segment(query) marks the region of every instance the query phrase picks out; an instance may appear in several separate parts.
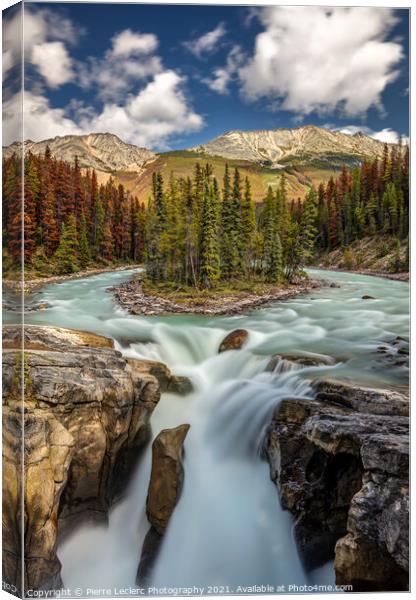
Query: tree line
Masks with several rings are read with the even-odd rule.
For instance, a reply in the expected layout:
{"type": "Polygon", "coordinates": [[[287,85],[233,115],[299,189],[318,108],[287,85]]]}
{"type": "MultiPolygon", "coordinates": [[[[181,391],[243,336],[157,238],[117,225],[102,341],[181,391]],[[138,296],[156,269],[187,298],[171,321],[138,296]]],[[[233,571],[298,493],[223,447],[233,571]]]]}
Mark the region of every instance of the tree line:
{"type": "Polygon", "coordinates": [[[98,185],[95,170],[81,171],[77,157],[73,165],[52,157],[48,147],[43,155],[27,154],[24,161],[24,210],[22,210],[21,186],[22,182],[22,165],[20,157],[14,155],[3,161],[3,245],[7,247],[9,266],[20,266],[22,247],[22,230],[24,224],[24,258],[26,267],[54,269],[58,273],[74,272],[98,262],[132,261],[143,261],[144,255],[145,207],[136,198],[128,195],[122,185],[116,185],[111,176],[105,184],[98,185]]]}
{"type": "MultiPolygon", "coordinates": [[[[386,143],[382,159],[364,162],[358,167],[348,170],[344,166],[338,178],[330,178],[326,185],[320,183],[316,195],[317,216],[316,225],[318,233],[316,240],[316,247],[321,250],[331,250],[340,246],[348,246],[352,242],[365,236],[373,236],[380,233],[389,234],[399,239],[407,239],[409,227],[409,148],[396,145],[390,148],[386,143]]],[[[295,207],[292,203],[292,214],[302,213],[302,206],[299,201],[295,207]]]]}
{"type": "Polygon", "coordinates": [[[409,217],[409,148],[386,145],[382,159],[369,161],[349,170],[344,166],[341,173],[316,189],[312,186],[304,199],[289,202],[284,174],[280,176],[275,189],[269,187],[263,202],[254,205],[248,177],[243,180],[238,169],[231,170],[226,164],[221,183],[214,177],[212,166],[195,163],[192,176],[176,178],[172,173],[166,182],[160,172],[153,174],[151,197],[146,207],[111,178],[99,186],[95,170],[81,170],[77,157],[73,165],[53,158],[48,147],[43,155],[27,154],[24,161],[24,212],[21,195],[21,160],[15,155],[3,161],[3,241],[8,250],[8,264],[19,266],[21,259],[21,236],[24,223],[24,256],[26,266],[61,273],[73,272],[99,263],[146,262],[148,277],[155,282],[170,281],[197,287],[212,288],[220,281],[243,279],[276,283],[291,279],[309,263],[317,251],[329,251],[338,247],[344,248],[361,237],[386,233],[400,240],[408,237],[409,217]]]}

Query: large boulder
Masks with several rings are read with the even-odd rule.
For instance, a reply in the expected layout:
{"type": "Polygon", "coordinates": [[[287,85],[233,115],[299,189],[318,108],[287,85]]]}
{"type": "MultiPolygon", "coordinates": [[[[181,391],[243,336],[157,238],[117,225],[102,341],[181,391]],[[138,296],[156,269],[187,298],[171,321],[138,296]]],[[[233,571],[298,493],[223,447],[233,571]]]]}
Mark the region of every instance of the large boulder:
{"type": "Polygon", "coordinates": [[[228,350],[235,350],[240,349],[246,342],[248,338],[248,332],[244,329],[236,329],[231,332],[224,338],[219,347],[218,353],[221,353],[228,350]]]}
{"type": "Polygon", "coordinates": [[[58,588],[62,583],[60,579],[60,564],[56,554],[58,534],[85,515],[104,519],[114,497],[122,488],[131,469],[133,459],[150,436],[149,418],[160,397],[159,384],[155,377],[128,363],[113,347],[111,340],[77,331],[46,327],[28,326],[25,331],[25,352],[22,366],[20,327],[5,327],[3,361],[3,468],[5,493],[3,507],[5,521],[3,578],[20,591],[21,551],[20,446],[24,427],[24,495],[25,589],[58,588]],[[25,382],[25,404],[22,412],[20,376],[23,367],[25,382]]]}
{"type": "Polygon", "coordinates": [[[301,556],[307,569],[312,569],[335,557],[336,580],[338,584],[353,586],[354,591],[385,590],[405,590],[408,586],[408,484],[409,436],[408,399],[397,392],[357,387],[333,381],[323,381],[316,384],[317,394],[315,399],[284,398],[276,410],[266,439],[266,452],[270,465],[272,478],[279,488],[282,505],[293,513],[295,520],[295,536],[301,556]]]}
{"type": "Polygon", "coordinates": [[[161,431],[155,439],[152,446],[152,466],[146,506],[148,519],[151,525],[144,541],[137,576],[138,583],[144,583],[149,577],[158,553],[166,528],[180,496],[183,484],[184,473],[182,464],[183,444],[190,427],[189,423],[178,426],[178,427],[161,431]]]}
{"type": "Polygon", "coordinates": [[[152,448],[152,467],[146,507],[149,521],[159,534],[164,534],[171,515],[175,507],[182,488],[183,478],[182,453],[184,440],[191,425],[185,424],[172,429],[167,429],[160,432],[153,443],[152,448]]]}

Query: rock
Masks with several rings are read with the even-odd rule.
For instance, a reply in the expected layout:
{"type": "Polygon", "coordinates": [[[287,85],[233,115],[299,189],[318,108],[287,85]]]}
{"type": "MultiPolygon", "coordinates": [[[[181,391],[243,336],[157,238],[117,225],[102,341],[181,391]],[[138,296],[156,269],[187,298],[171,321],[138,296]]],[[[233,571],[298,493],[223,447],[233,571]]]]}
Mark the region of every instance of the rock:
{"type": "Polygon", "coordinates": [[[269,461],[272,479],[278,486],[283,507],[291,511],[295,518],[295,536],[302,560],[308,570],[321,565],[335,557],[336,582],[340,585],[353,585],[354,591],[393,590],[406,590],[408,586],[408,502],[409,436],[408,400],[400,394],[386,390],[372,390],[332,381],[317,382],[317,394],[315,399],[284,398],[276,410],[266,440],[265,451],[269,461]]]}
{"type": "Polygon", "coordinates": [[[23,424],[25,435],[24,487],[25,525],[25,589],[55,589],[61,586],[59,561],[56,554],[58,536],[85,515],[104,519],[115,496],[122,488],[131,469],[133,459],[150,435],[149,418],[160,397],[159,385],[155,377],[129,364],[112,346],[111,340],[79,331],[47,327],[27,326],[25,330],[25,407],[22,415],[19,378],[21,370],[20,327],[6,326],[3,356],[3,404],[5,497],[3,503],[5,531],[3,542],[4,562],[3,579],[20,590],[21,553],[20,528],[20,444],[23,424]]]}
{"type": "Polygon", "coordinates": [[[151,526],[145,537],[140,558],[136,579],[137,584],[142,585],[146,585],[149,581],[150,577],[163,541],[163,535],[159,534],[154,527],[151,526]]]}
{"type": "Polygon", "coordinates": [[[147,360],[127,359],[128,363],[134,365],[136,369],[154,376],[158,381],[162,392],[170,392],[185,395],[193,391],[193,387],[189,378],[172,374],[169,368],[163,363],[157,361],[147,360]]]}
{"type": "Polygon", "coordinates": [[[363,295],[362,298],[364,300],[372,300],[376,299],[376,298],[370,295],[363,295]]]}
{"type": "Polygon", "coordinates": [[[325,402],[330,402],[340,404],[359,412],[386,415],[394,415],[409,416],[409,398],[403,394],[390,390],[378,390],[360,386],[356,386],[349,383],[332,380],[322,380],[315,382],[314,386],[316,390],[316,399],[325,402]]]}
{"type": "Polygon", "coordinates": [[[183,481],[183,472],[182,461],[183,443],[191,425],[185,424],[172,429],[167,429],[160,432],[153,443],[152,448],[152,468],[149,486],[146,508],[149,521],[158,533],[162,536],[179,497],[183,481]]]}
{"type": "Polygon", "coordinates": [[[409,368],[409,340],[397,335],[397,337],[381,345],[377,349],[377,354],[380,355],[379,362],[382,362],[387,365],[395,367],[398,366],[409,368]]]}
{"type": "Polygon", "coordinates": [[[137,574],[137,583],[145,583],[150,575],[154,564],[165,532],[170,518],[178,501],[182,489],[184,473],[182,464],[183,444],[190,427],[189,423],[178,426],[178,427],[161,431],[155,439],[152,446],[152,467],[148,492],[146,507],[147,516],[151,526],[145,538],[137,574]]]}
{"type": "Polygon", "coordinates": [[[243,329],[236,329],[228,334],[221,343],[219,347],[219,353],[229,350],[235,350],[240,349],[244,345],[248,338],[248,332],[243,329]]]}
{"type": "Polygon", "coordinates": [[[335,360],[331,357],[323,355],[306,355],[284,354],[277,354],[272,357],[267,365],[265,370],[269,372],[275,370],[278,364],[284,361],[305,367],[312,366],[316,366],[331,365],[335,364],[335,360]]]}

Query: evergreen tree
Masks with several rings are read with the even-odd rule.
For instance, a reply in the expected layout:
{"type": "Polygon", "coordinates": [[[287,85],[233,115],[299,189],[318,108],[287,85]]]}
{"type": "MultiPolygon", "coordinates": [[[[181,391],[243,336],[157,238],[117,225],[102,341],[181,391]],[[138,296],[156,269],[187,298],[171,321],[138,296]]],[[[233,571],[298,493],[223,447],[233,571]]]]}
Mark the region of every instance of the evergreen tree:
{"type": "Polygon", "coordinates": [[[82,211],[80,219],[79,244],[79,261],[80,265],[83,269],[87,268],[89,264],[91,259],[90,248],[88,238],[87,225],[85,217],[82,211]]]}
{"type": "Polygon", "coordinates": [[[62,225],[62,230],[60,242],[54,256],[59,273],[72,273],[80,270],[79,257],[79,248],[76,221],[75,215],[69,215],[66,225],[62,225]]]}
{"type": "Polygon", "coordinates": [[[220,262],[218,238],[218,216],[213,188],[206,180],[203,205],[201,243],[201,257],[200,280],[203,287],[208,288],[213,287],[220,276],[220,262]]]}
{"type": "Polygon", "coordinates": [[[242,229],[243,251],[242,262],[244,266],[247,275],[253,269],[254,251],[254,242],[256,230],[256,224],[254,203],[251,194],[251,186],[248,177],[246,177],[244,195],[241,207],[242,214],[241,218],[242,222],[242,229]]]}
{"type": "Polygon", "coordinates": [[[306,262],[312,258],[314,252],[316,236],[318,232],[316,227],[317,209],[316,202],[317,204],[317,197],[315,189],[312,187],[303,205],[300,226],[300,246],[303,260],[306,262]]]}
{"type": "Polygon", "coordinates": [[[274,195],[271,187],[269,187],[268,193],[266,198],[264,212],[264,271],[266,281],[270,283],[277,283],[281,280],[283,273],[282,254],[282,250],[280,238],[277,228],[276,217],[276,207],[274,199],[274,195]]]}
{"type": "Polygon", "coordinates": [[[236,232],[234,214],[235,205],[232,192],[228,164],[226,164],[223,182],[223,195],[221,221],[221,278],[228,279],[236,274],[239,257],[238,246],[236,236],[236,232]]]}

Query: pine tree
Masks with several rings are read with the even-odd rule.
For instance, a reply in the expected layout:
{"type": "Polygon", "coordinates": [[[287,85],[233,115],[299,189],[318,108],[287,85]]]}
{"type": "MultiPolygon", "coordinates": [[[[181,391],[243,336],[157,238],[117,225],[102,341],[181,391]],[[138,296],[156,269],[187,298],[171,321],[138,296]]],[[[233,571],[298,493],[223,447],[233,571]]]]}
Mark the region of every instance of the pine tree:
{"type": "Polygon", "coordinates": [[[21,180],[21,163],[17,156],[14,156],[9,165],[3,181],[3,202],[7,207],[7,227],[4,238],[7,244],[10,259],[12,264],[19,265],[22,259],[22,233],[23,221],[21,180]]]}
{"type": "Polygon", "coordinates": [[[269,187],[265,203],[264,214],[264,261],[263,259],[265,278],[268,283],[277,283],[281,280],[283,275],[282,250],[280,237],[277,229],[276,216],[276,207],[274,195],[271,187],[269,187]]]}
{"type": "Polygon", "coordinates": [[[254,240],[256,229],[255,209],[251,194],[251,186],[248,177],[246,177],[244,195],[241,206],[242,216],[242,238],[244,242],[243,264],[246,275],[251,271],[253,266],[252,264],[254,257],[254,240]]]}
{"type": "Polygon", "coordinates": [[[75,215],[69,215],[66,225],[62,225],[62,230],[60,242],[54,256],[57,266],[57,271],[60,273],[71,273],[79,271],[80,267],[79,260],[79,248],[76,221],[75,215]]]}
{"type": "Polygon", "coordinates": [[[315,242],[318,232],[316,227],[317,209],[316,202],[317,204],[317,197],[315,189],[312,187],[302,207],[302,212],[300,224],[300,244],[302,256],[305,263],[307,263],[313,256],[315,246],[315,242]]]}
{"type": "Polygon", "coordinates": [[[90,249],[88,239],[87,224],[85,216],[82,211],[80,219],[79,244],[79,261],[80,265],[83,269],[87,268],[90,263],[91,257],[90,249]]]}
{"type": "Polygon", "coordinates": [[[220,262],[218,238],[218,216],[213,188],[206,180],[205,185],[202,219],[201,244],[201,256],[200,279],[202,286],[206,288],[212,288],[220,277],[220,262]]]}
{"type": "Polygon", "coordinates": [[[24,193],[24,214],[23,218],[24,230],[24,258],[26,264],[32,262],[36,247],[35,237],[36,225],[36,207],[39,191],[39,179],[36,169],[34,157],[30,153],[25,162],[24,193]]]}
{"type": "Polygon", "coordinates": [[[236,238],[236,231],[234,215],[235,204],[232,192],[228,164],[226,164],[223,182],[223,194],[221,218],[221,278],[228,279],[234,276],[236,272],[239,258],[239,250],[236,238]]]}
{"type": "Polygon", "coordinates": [[[102,231],[102,236],[100,242],[99,248],[100,256],[103,260],[110,262],[114,259],[114,237],[110,225],[110,221],[106,218],[102,231]]]}

